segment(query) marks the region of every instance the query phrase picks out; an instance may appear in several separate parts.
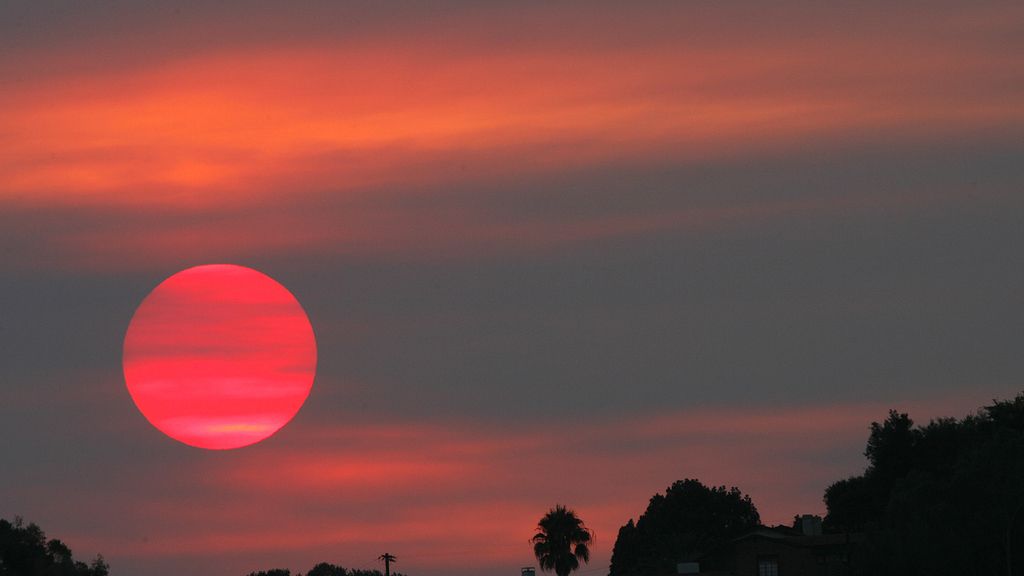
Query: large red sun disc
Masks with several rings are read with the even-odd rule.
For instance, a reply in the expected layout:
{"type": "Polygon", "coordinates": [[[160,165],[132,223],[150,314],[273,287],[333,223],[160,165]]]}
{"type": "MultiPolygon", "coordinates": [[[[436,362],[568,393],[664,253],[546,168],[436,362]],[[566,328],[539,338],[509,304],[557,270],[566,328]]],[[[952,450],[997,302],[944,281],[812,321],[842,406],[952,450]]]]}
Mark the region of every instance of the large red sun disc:
{"type": "Polygon", "coordinates": [[[317,357],[315,337],[307,316],[295,297],[279,283],[257,270],[235,265],[206,265],[186,269],[165,280],[150,293],[136,311],[125,335],[123,365],[127,388],[137,406],[150,423],[170,437],[193,446],[211,449],[229,449],[249,445],[271,436],[293,418],[309,394],[314,379],[317,357]]]}

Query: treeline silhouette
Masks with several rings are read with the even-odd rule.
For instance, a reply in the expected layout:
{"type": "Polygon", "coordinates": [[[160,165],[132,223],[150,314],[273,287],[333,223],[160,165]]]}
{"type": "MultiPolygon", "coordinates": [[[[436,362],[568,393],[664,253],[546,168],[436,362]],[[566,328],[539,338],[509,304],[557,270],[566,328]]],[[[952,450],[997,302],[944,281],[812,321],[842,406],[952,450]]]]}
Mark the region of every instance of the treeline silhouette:
{"type": "Polygon", "coordinates": [[[863,532],[867,538],[856,559],[866,574],[1024,574],[1024,523],[1021,512],[1024,507],[1024,393],[1009,401],[997,401],[962,419],[940,418],[916,427],[908,414],[891,411],[883,423],[873,423],[865,451],[869,463],[862,474],[833,483],[824,493],[827,512],[823,527],[830,532],[863,532]]]}
{"type": "MultiPolygon", "coordinates": [[[[1024,574],[1024,393],[1009,401],[997,401],[962,419],[940,418],[918,427],[908,415],[891,409],[885,421],[872,423],[864,454],[869,462],[863,473],[831,484],[824,493],[827,514],[822,525],[826,533],[858,534],[850,546],[849,567],[851,574],[896,575],[1024,574]]],[[[706,551],[759,525],[756,506],[736,488],[707,488],[696,480],[684,480],[671,485],[664,495],[656,494],[636,523],[631,519],[620,528],[613,550],[609,576],[654,576],[675,572],[675,563],[686,553],[706,551]]]]}
{"type": "Polygon", "coordinates": [[[45,533],[35,523],[25,525],[21,517],[15,517],[13,522],[0,518],[0,576],[108,576],[109,568],[100,554],[89,564],[74,560],[70,549],[58,539],[47,540],[45,533]]]}
{"type": "MultiPolygon", "coordinates": [[[[288,569],[283,569],[279,568],[263,571],[250,572],[247,576],[384,576],[380,570],[374,569],[370,570],[362,569],[347,569],[343,567],[325,562],[321,562],[305,573],[299,572],[293,573],[288,569]]],[[[398,572],[391,572],[391,576],[405,576],[398,572]]]]}

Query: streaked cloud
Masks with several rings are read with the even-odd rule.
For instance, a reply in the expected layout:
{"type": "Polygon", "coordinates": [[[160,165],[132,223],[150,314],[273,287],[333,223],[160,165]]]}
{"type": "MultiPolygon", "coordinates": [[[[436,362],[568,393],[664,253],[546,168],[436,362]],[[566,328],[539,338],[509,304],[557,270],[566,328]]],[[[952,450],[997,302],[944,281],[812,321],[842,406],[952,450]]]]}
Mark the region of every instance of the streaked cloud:
{"type": "MultiPolygon", "coordinates": [[[[144,65],[77,71],[74,65],[51,62],[55,72],[16,82],[0,99],[6,111],[0,127],[9,137],[0,147],[6,183],[0,193],[5,202],[36,204],[108,204],[192,210],[257,201],[273,196],[301,197],[313,191],[361,195],[387,185],[424,186],[598,165],[611,159],[663,158],[675,163],[804,148],[823,140],[860,139],[879,133],[906,139],[1019,125],[1024,114],[1013,54],[997,49],[984,34],[1006,28],[1000,18],[976,19],[958,27],[940,12],[912,22],[894,11],[890,25],[906,26],[899,38],[884,35],[885,25],[854,16],[848,29],[788,35],[762,31],[732,44],[686,23],[686,11],[674,6],[669,15],[640,12],[627,16],[629,43],[591,43],[589,37],[607,38],[624,25],[622,17],[590,17],[562,37],[543,27],[547,12],[528,10],[516,24],[540,35],[527,46],[480,42],[469,15],[442,21],[443,40],[428,34],[331,40],[314,35],[310,40],[257,46],[241,41],[155,60],[144,65]],[[471,165],[437,161],[454,153],[485,160],[471,165]],[[962,41],[951,45],[940,32],[958,33],[962,41]]],[[[695,20],[720,16],[699,11],[695,20]]],[[[31,67],[31,53],[18,66],[31,67]]]]}

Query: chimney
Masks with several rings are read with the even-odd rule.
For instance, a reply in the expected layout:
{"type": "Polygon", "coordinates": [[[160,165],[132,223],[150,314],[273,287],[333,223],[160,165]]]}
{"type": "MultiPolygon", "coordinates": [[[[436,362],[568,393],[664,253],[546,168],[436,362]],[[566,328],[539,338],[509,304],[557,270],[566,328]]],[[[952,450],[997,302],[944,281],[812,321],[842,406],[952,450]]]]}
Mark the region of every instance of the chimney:
{"type": "Polygon", "coordinates": [[[805,514],[800,517],[800,527],[801,533],[805,536],[820,536],[822,533],[822,521],[821,517],[816,515],[805,514]]]}

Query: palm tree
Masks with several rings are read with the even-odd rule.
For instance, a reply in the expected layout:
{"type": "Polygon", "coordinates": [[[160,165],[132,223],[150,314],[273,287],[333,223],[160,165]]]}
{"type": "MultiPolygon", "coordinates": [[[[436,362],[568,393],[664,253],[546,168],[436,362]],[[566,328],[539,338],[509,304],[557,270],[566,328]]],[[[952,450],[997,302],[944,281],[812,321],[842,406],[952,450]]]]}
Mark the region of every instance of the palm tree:
{"type": "Polygon", "coordinates": [[[581,559],[586,564],[589,560],[589,546],[594,538],[593,532],[587,528],[575,512],[561,505],[557,505],[539,520],[536,533],[531,539],[541,569],[545,571],[554,570],[557,576],[567,576],[579,567],[581,559]]]}

